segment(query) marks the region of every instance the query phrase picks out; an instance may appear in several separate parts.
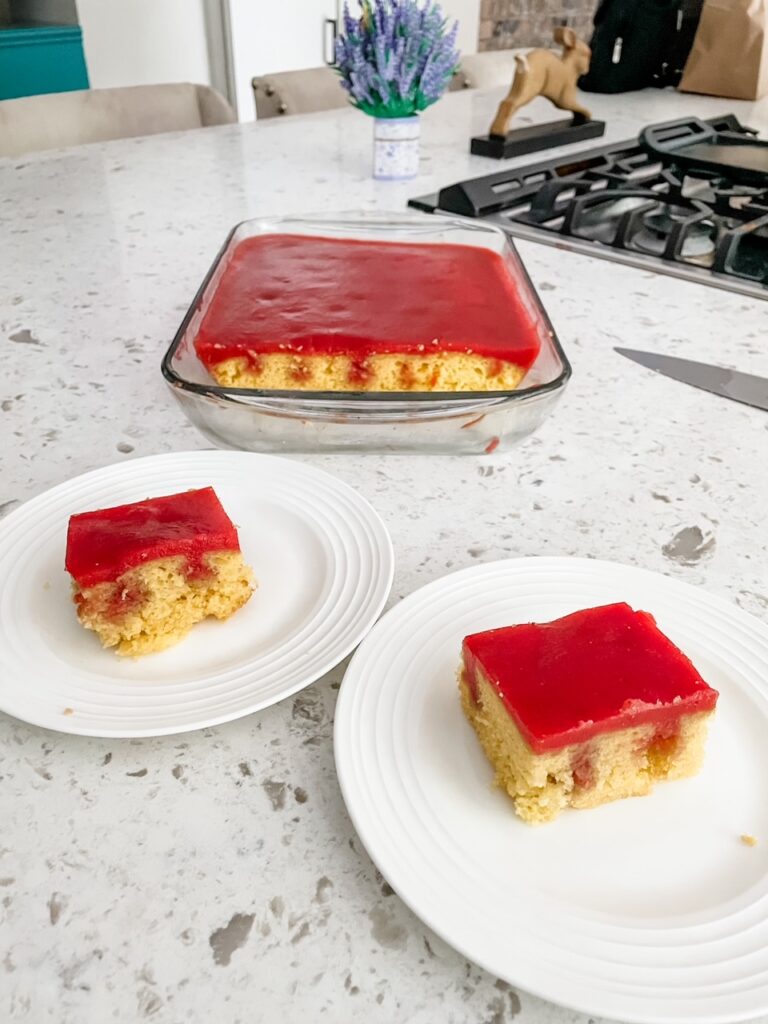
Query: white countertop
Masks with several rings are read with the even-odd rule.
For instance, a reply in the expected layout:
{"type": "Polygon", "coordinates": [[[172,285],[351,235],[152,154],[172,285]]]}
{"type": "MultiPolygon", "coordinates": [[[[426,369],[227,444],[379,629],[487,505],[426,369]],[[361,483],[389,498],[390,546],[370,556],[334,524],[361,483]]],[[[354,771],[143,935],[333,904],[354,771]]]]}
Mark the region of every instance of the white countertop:
{"type": "MultiPolygon", "coordinates": [[[[280,1020],[429,1024],[587,1024],[587,1018],[518,992],[467,962],[419,923],[377,873],[352,830],[335,779],[330,732],[342,666],[303,693],[249,719],[185,736],[131,741],[80,739],[49,733],[0,715],[0,1015],[4,1021],[86,1024],[142,1020],[231,1024],[280,1020]]],[[[423,174],[408,184],[375,183],[370,176],[371,123],[354,110],[146,138],[0,161],[0,350],[0,513],[79,472],[147,454],[208,446],[175,405],[159,373],[159,360],[228,228],[243,218],[320,210],[403,209],[407,198],[500,166],[467,153],[470,135],[486,129],[499,95],[467,92],[448,96],[424,117],[423,174]]],[[[764,620],[768,619],[768,550],[764,525],[768,498],[768,414],[662,379],[612,353],[615,344],[665,351],[768,375],[768,303],[527,242],[519,247],[572,363],[575,374],[561,403],[539,433],[506,455],[487,458],[300,456],[352,483],[377,507],[392,533],[397,561],[392,603],[427,581],[477,561],[533,554],[577,555],[616,560],[664,572],[727,597],[764,620]]],[[[746,124],[768,128],[768,105],[650,92],[589,99],[596,115],[608,121],[605,143],[630,137],[644,124],[693,113],[704,117],[733,110],[746,124]]],[[[537,119],[550,116],[542,100],[528,110],[537,119]]]]}

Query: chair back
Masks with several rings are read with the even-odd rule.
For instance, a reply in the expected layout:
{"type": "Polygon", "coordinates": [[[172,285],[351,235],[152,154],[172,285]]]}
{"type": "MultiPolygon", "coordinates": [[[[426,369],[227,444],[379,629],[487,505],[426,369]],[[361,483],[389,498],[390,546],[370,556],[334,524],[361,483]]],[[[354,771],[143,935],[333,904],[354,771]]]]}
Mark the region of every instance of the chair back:
{"type": "Polygon", "coordinates": [[[515,72],[515,64],[514,57],[520,50],[507,49],[509,50],[490,51],[462,56],[459,72],[464,78],[464,88],[491,89],[505,87],[510,88],[515,72]]]}
{"type": "Polygon", "coordinates": [[[225,99],[209,87],[187,83],[173,83],[108,89],[87,90],[40,95],[0,101],[0,156],[17,156],[29,152],[152,134],[235,122],[234,112],[225,99]]]}
{"type": "Polygon", "coordinates": [[[342,87],[337,73],[330,67],[315,68],[257,76],[251,79],[258,120],[279,116],[316,112],[344,107],[349,104],[348,95],[342,87]]]}

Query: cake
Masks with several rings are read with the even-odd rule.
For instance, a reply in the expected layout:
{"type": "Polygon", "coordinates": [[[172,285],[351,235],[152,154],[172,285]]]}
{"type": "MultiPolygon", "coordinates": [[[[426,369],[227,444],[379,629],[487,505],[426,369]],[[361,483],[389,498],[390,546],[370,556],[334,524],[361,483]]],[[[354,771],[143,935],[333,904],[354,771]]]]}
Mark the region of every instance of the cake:
{"type": "Polygon", "coordinates": [[[466,245],[389,242],[274,234],[250,237],[237,244],[225,262],[195,336],[196,352],[214,379],[222,386],[261,389],[331,391],[507,391],[517,387],[539,352],[544,325],[525,286],[514,278],[504,257],[485,248],[466,245]]]}
{"type": "Polygon", "coordinates": [[[578,611],[552,622],[512,625],[464,637],[459,682],[463,709],[494,769],[496,782],[512,797],[518,815],[529,823],[553,820],[565,807],[588,808],[625,797],[648,794],[657,780],[683,778],[697,773],[702,760],[708,722],[719,694],[705,682],[689,659],[661,632],[650,614],[620,603],[578,611]]]}
{"type": "Polygon", "coordinates": [[[248,600],[252,592],[252,573],[243,560],[236,530],[211,486],[71,516],[68,529],[65,565],[73,580],[73,597],[81,624],[96,632],[105,647],[114,648],[119,655],[138,656],[167,648],[182,639],[195,624],[209,616],[225,620],[248,600]]]}

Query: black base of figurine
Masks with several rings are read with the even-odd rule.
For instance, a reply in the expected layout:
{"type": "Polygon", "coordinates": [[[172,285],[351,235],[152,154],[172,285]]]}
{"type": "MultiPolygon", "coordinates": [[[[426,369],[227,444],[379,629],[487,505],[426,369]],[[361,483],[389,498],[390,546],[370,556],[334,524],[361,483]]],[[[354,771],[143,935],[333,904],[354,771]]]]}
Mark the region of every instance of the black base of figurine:
{"type": "Polygon", "coordinates": [[[471,141],[471,153],[477,155],[498,159],[506,159],[545,149],[602,136],[605,131],[605,122],[594,120],[578,122],[571,119],[535,125],[511,130],[506,137],[491,135],[473,137],[471,141]]]}

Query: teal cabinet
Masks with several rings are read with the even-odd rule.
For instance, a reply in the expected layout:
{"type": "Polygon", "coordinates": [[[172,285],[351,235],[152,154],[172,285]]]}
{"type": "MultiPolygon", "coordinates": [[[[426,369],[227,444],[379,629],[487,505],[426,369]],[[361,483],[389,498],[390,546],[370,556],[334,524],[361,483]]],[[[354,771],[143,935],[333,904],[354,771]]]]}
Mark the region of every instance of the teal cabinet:
{"type": "Polygon", "coordinates": [[[15,25],[7,28],[0,28],[0,100],[31,95],[85,89],[90,86],[83,52],[80,26],[37,25],[28,27],[15,25]]]}

